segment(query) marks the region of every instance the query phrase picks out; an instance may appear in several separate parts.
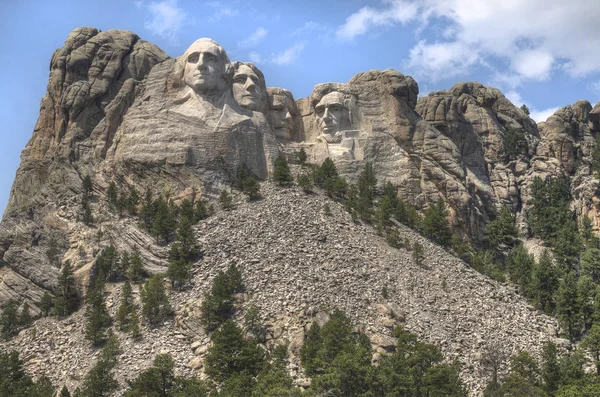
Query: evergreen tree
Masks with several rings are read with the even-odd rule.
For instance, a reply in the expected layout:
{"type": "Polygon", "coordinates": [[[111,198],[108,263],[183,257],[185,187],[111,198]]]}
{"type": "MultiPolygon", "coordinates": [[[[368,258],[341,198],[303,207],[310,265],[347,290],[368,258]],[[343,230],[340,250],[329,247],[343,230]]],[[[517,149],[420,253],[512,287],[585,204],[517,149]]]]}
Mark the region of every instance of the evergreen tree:
{"type": "Polygon", "coordinates": [[[243,193],[247,195],[249,201],[253,201],[257,200],[261,197],[260,194],[260,186],[257,180],[253,176],[249,176],[242,181],[242,189],[243,193]]]}
{"type": "Polygon", "coordinates": [[[205,201],[200,198],[200,199],[196,201],[195,207],[194,218],[194,223],[196,223],[201,220],[206,219],[209,215],[207,207],[205,201]]]}
{"type": "Polygon", "coordinates": [[[117,311],[115,320],[121,330],[127,330],[128,332],[131,323],[134,304],[131,285],[127,280],[123,285],[121,289],[121,302],[119,307],[117,311]]]}
{"type": "Polygon", "coordinates": [[[582,328],[581,309],[578,298],[577,289],[577,282],[575,276],[571,273],[567,273],[560,283],[556,296],[557,315],[560,325],[566,332],[569,339],[573,342],[579,337],[582,328]]]}
{"type": "Polygon", "coordinates": [[[583,247],[581,241],[575,222],[571,219],[567,219],[561,226],[558,231],[556,239],[552,242],[554,249],[556,261],[560,265],[563,272],[574,270],[577,270],[580,255],[583,247]]]}
{"type": "Polygon", "coordinates": [[[512,214],[508,206],[504,205],[496,219],[488,223],[485,230],[485,237],[491,249],[497,249],[502,246],[513,247],[518,237],[518,232],[515,218],[512,214]]]}
{"type": "Polygon", "coordinates": [[[71,397],[71,395],[68,390],[65,384],[61,390],[59,397],[71,397]]]}
{"type": "MultiPolygon", "coordinates": [[[[163,396],[167,397],[172,396],[188,396],[188,394],[180,394],[176,392],[179,387],[179,381],[174,373],[175,362],[170,354],[158,354],[154,359],[152,367],[144,371],[135,379],[129,382],[129,389],[124,395],[124,397],[153,396],[163,396]]],[[[205,396],[206,390],[204,394],[198,394],[198,396],[205,396]]]]}
{"type": "Polygon", "coordinates": [[[131,258],[129,252],[125,251],[124,250],[121,254],[120,259],[118,262],[116,272],[116,280],[125,280],[127,277],[128,272],[131,267],[131,258]]]}
{"type": "Polygon", "coordinates": [[[593,247],[589,247],[582,253],[580,261],[582,273],[592,278],[595,283],[600,283],[600,249],[593,247]]]}
{"type": "Polygon", "coordinates": [[[130,281],[135,283],[140,281],[144,276],[144,270],[141,255],[139,250],[136,246],[130,259],[130,268],[128,269],[127,276],[130,281]]]}
{"type": "Polygon", "coordinates": [[[241,373],[245,371],[252,376],[256,376],[261,370],[265,364],[263,351],[254,341],[244,339],[242,330],[233,321],[229,320],[224,322],[220,329],[214,332],[211,336],[212,345],[209,349],[205,358],[205,373],[212,379],[217,382],[222,382],[236,373],[241,373]]]}
{"type": "Polygon", "coordinates": [[[0,333],[3,338],[7,339],[13,336],[19,329],[19,316],[18,312],[19,304],[15,299],[10,299],[6,304],[1,313],[0,318],[0,333]]]}
{"type": "Polygon", "coordinates": [[[0,351],[0,397],[54,397],[56,392],[48,379],[43,376],[36,383],[25,372],[22,361],[20,360],[18,352],[14,351],[0,351]]]}
{"type": "Polygon", "coordinates": [[[221,206],[224,210],[228,210],[233,208],[233,202],[232,198],[227,191],[227,190],[223,189],[219,197],[219,202],[221,206]]]}
{"type": "Polygon", "coordinates": [[[532,276],[532,272],[535,265],[535,261],[533,255],[529,254],[523,244],[521,243],[511,251],[506,260],[506,264],[511,280],[519,285],[519,289],[525,296],[529,296],[531,290],[532,276]]]}
{"type": "Polygon", "coordinates": [[[119,346],[115,336],[111,333],[106,344],[102,350],[99,358],[96,363],[86,375],[83,381],[81,391],[75,393],[76,396],[87,397],[107,397],[112,396],[119,387],[118,383],[114,377],[113,370],[117,363],[116,357],[119,352],[119,346]]]}
{"type": "Polygon", "coordinates": [[[437,202],[429,207],[424,213],[423,226],[423,231],[424,235],[441,245],[446,246],[450,244],[452,235],[449,224],[447,219],[448,215],[443,199],[440,197],[437,202]]]}
{"type": "Polygon", "coordinates": [[[82,185],[83,191],[85,196],[89,196],[91,194],[93,186],[92,183],[92,181],[89,175],[87,175],[83,178],[82,185]]]}
{"type": "Polygon", "coordinates": [[[191,264],[185,257],[181,251],[175,244],[174,246],[175,250],[178,251],[175,255],[175,257],[169,261],[168,269],[166,275],[171,282],[173,288],[177,287],[180,291],[185,284],[190,278],[191,264]]]}
{"type": "Polygon", "coordinates": [[[66,316],[78,309],[80,301],[80,296],[76,286],[76,282],[74,276],[74,274],[69,261],[65,261],[62,268],[61,273],[58,279],[55,291],[54,306],[54,310],[58,316],[66,316]]]}
{"type": "Polygon", "coordinates": [[[151,231],[154,221],[155,213],[156,215],[155,201],[152,200],[152,193],[150,189],[151,188],[147,188],[144,197],[143,205],[142,206],[140,215],[145,229],[149,232],[151,231]]]}
{"type": "Polygon", "coordinates": [[[258,307],[253,304],[246,311],[244,318],[244,329],[247,335],[254,338],[258,343],[265,343],[266,341],[267,331],[262,322],[260,316],[260,312],[258,307]]]}
{"type": "Polygon", "coordinates": [[[129,214],[129,215],[134,216],[137,214],[137,207],[140,199],[139,194],[135,188],[135,187],[131,186],[129,189],[129,193],[127,197],[126,205],[125,206],[129,214]]]}
{"type": "Polygon", "coordinates": [[[357,211],[362,220],[370,221],[371,220],[373,208],[373,202],[375,197],[377,180],[373,168],[371,164],[367,162],[363,170],[359,176],[357,185],[358,189],[357,211]]]}
{"type": "Polygon", "coordinates": [[[306,164],[307,158],[307,154],[304,148],[301,148],[297,153],[297,158],[300,165],[303,166],[306,164]]]}
{"type": "Polygon", "coordinates": [[[532,289],[535,300],[543,312],[550,313],[554,312],[555,302],[554,297],[559,284],[558,274],[553,264],[548,250],[545,250],[542,254],[533,272],[533,287],[532,289]]]}
{"type": "Polygon", "coordinates": [[[84,224],[89,225],[87,226],[92,225],[94,221],[91,209],[87,197],[84,197],[82,200],[83,220],[84,224]]]}
{"type": "Polygon", "coordinates": [[[185,217],[189,222],[193,222],[194,216],[194,206],[192,202],[188,199],[184,199],[181,203],[179,207],[179,215],[180,223],[185,217]]]}
{"type": "Polygon", "coordinates": [[[109,316],[104,297],[104,283],[102,280],[98,280],[92,290],[88,292],[86,299],[86,306],[85,317],[86,321],[85,330],[85,337],[89,340],[96,346],[102,343],[106,340],[106,332],[112,321],[111,317],[109,316]]]}
{"type": "Polygon", "coordinates": [[[528,216],[528,220],[531,230],[534,235],[538,236],[552,244],[556,240],[559,229],[572,217],[569,209],[570,193],[569,187],[566,181],[559,179],[551,180],[547,182],[535,176],[531,189],[532,200],[528,203],[531,205],[528,216]]]}
{"type": "Polygon", "coordinates": [[[31,317],[29,305],[25,301],[22,306],[21,311],[19,315],[18,323],[21,328],[26,328],[30,326],[32,321],[32,317],[31,317]]]}
{"type": "Polygon", "coordinates": [[[132,307],[131,318],[131,320],[129,328],[129,332],[131,333],[132,337],[137,339],[137,338],[141,337],[140,321],[139,319],[138,306],[134,304],[132,307]]]}
{"type": "Polygon", "coordinates": [[[600,324],[594,324],[586,336],[581,343],[581,347],[585,350],[591,355],[594,360],[597,375],[600,375],[600,324]]]}
{"type": "Polygon", "coordinates": [[[526,104],[522,104],[522,106],[520,108],[525,114],[529,116],[530,114],[529,108],[528,108],[526,104]]]}
{"type": "Polygon", "coordinates": [[[324,372],[323,364],[319,358],[319,352],[322,348],[323,342],[321,335],[321,327],[315,322],[313,322],[309,330],[305,340],[300,350],[302,365],[307,375],[311,376],[324,372]]]}
{"type": "Polygon", "coordinates": [[[206,296],[201,305],[201,321],[208,331],[213,331],[218,328],[221,324],[232,316],[233,312],[233,305],[234,301],[233,294],[243,290],[243,286],[241,274],[233,262],[226,272],[219,271],[213,280],[211,290],[206,296]]]}
{"type": "Polygon", "coordinates": [[[118,250],[112,245],[109,246],[104,248],[96,258],[94,275],[96,279],[104,275],[103,281],[112,281],[112,282],[120,280],[124,275],[124,271],[119,267],[120,257],[118,250]]]}
{"type": "Polygon", "coordinates": [[[292,184],[293,180],[286,157],[281,153],[280,153],[274,162],[273,180],[281,186],[288,186],[292,184]]]}
{"type": "Polygon", "coordinates": [[[114,181],[111,181],[108,187],[107,192],[107,197],[108,201],[112,206],[116,207],[118,203],[118,192],[117,187],[114,181]]]}
{"type": "Polygon", "coordinates": [[[596,285],[590,277],[583,276],[578,279],[577,288],[578,304],[581,311],[581,315],[584,326],[584,330],[587,331],[592,327],[594,312],[594,303],[596,292],[596,285]]]}
{"type": "Polygon", "coordinates": [[[170,316],[172,311],[163,284],[163,278],[159,275],[154,275],[147,281],[141,291],[141,296],[143,305],[142,310],[142,314],[150,326],[155,327],[170,316]]]}
{"type": "Polygon", "coordinates": [[[170,240],[171,235],[175,230],[175,222],[172,210],[168,203],[163,199],[160,196],[153,205],[156,210],[153,220],[151,230],[151,234],[156,237],[157,243],[158,243],[160,237],[167,244],[170,240]]]}
{"type": "Polygon", "coordinates": [[[315,185],[325,190],[328,196],[340,199],[346,194],[348,187],[345,180],[339,176],[337,168],[331,159],[328,157],[323,162],[320,167],[315,168],[313,172],[313,180],[315,185]]]}
{"type": "Polygon", "coordinates": [[[38,306],[44,316],[48,316],[53,306],[53,299],[51,295],[46,291],[45,291],[43,296],[38,304],[38,306]]]}
{"type": "Polygon", "coordinates": [[[413,246],[413,250],[412,257],[414,262],[417,266],[421,266],[422,265],[422,261],[424,258],[424,250],[422,245],[417,241],[415,241],[413,246]]]}
{"type": "Polygon", "coordinates": [[[306,193],[310,193],[312,192],[313,184],[311,179],[307,172],[301,171],[297,178],[297,180],[298,186],[306,193]]]}
{"type": "Polygon", "coordinates": [[[197,244],[196,236],[192,226],[191,218],[182,217],[178,228],[176,236],[176,240],[178,243],[177,247],[179,251],[179,256],[188,261],[195,261],[200,253],[200,249],[197,244]]]}
{"type": "Polygon", "coordinates": [[[528,152],[528,144],[524,133],[522,129],[508,127],[506,133],[504,134],[503,141],[504,151],[510,160],[516,159],[520,155],[528,152]]]}
{"type": "Polygon", "coordinates": [[[561,377],[561,371],[558,359],[557,347],[555,343],[548,341],[544,343],[542,353],[541,375],[543,382],[545,391],[550,395],[558,389],[561,377]]]}

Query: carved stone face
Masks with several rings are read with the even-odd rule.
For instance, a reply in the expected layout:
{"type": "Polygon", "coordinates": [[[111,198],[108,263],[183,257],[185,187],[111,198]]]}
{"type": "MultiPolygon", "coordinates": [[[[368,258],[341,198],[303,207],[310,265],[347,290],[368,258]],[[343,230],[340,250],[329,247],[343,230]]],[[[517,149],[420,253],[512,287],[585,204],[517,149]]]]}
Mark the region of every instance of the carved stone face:
{"type": "Polygon", "coordinates": [[[240,106],[252,110],[259,110],[262,98],[267,94],[261,89],[260,78],[248,65],[240,64],[235,72],[233,79],[233,93],[234,97],[240,106]]]}
{"type": "Polygon", "coordinates": [[[285,91],[280,93],[273,93],[270,98],[270,105],[269,120],[275,133],[276,137],[288,140],[292,139],[294,124],[294,122],[292,114],[294,110],[294,102],[291,96],[286,95],[285,91]]]}
{"type": "Polygon", "coordinates": [[[184,82],[196,92],[203,91],[220,91],[225,90],[226,85],[225,72],[228,61],[227,57],[222,47],[209,39],[200,39],[193,44],[186,52],[184,56],[185,65],[183,78],[184,82]]]}
{"type": "Polygon", "coordinates": [[[323,134],[333,135],[345,128],[349,128],[350,123],[349,118],[349,112],[344,102],[344,98],[342,94],[338,92],[331,92],[323,97],[319,103],[315,107],[315,109],[318,125],[323,134]]]}

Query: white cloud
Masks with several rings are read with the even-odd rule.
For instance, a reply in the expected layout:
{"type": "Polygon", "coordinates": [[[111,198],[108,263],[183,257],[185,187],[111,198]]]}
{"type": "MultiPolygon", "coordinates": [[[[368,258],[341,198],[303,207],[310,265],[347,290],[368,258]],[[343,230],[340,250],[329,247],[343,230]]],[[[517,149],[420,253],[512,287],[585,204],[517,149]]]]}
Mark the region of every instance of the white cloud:
{"type": "Polygon", "coordinates": [[[423,78],[431,82],[435,82],[443,78],[448,78],[457,76],[466,73],[471,66],[477,62],[479,56],[476,49],[466,46],[461,43],[439,43],[429,44],[425,41],[420,41],[417,45],[410,50],[408,61],[406,63],[406,67],[414,72],[415,76],[419,78],[423,78]]]}
{"type": "Polygon", "coordinates": [[[287,65],[292,63],[304,49],[305,45],[304,43],[298,43],[288,48],[282,52],[278,54],[273,55],[270,62],[280,65],[287,65]]]}
{"type": "Polygon", "coordinates": [[[529,108],[530,112],[529,117],[538,123],[544,121],[558,110],[561,107],[554,107],[541,110],[536,109],[533,105],[524,100],[521,96],[520,93],[514,90],[511,90],[505,93],[505,97],[511,101],[515,106],[519,107],[525,104],[529,108]]]}
{"type": "Polygon", "coordinates": [[[518,92],[514,90],[510,90],[504,94],[506,98],[510,100],[515,106],[519,107],[525,103],[521,96],[518,92]]]}
{"type": "Polygon", "coordinates": [[[598,12],[598,0],[580,0],[573,2],[556,0],[383,0],[379,8],[363,7],[348,17],[344,24],[337,29],[338,39],[351,39],[383,26],[414,21],[422,22],[417,34],[427,33],[435,35],[441,42],[430,39],[426,42],[421,41],[411,50],[409,62],[411,73],[437,79],[441,77],[435,66],[427,63],[433,61],[439,66],[446,65],[459,68],[448,72],[453,76],[480,64],[493,64],[492,59],[506,61],[507,70],[502,70],[502,75],[511,76],[512,83],[530,80],[542,80],[550,78],[556,70],[562,70],[572,76],[578,77],[600,72],[600,26],[597,22],[598,12]],[[434,59],[434,54],[442,54],[443,60],[434,59]],[[469,49],[470,54],[465,61],[465,49],[469,49]],[[428,73],[417,73],[423,69],[428,73]]]}
{"type": "Polygon", "coordinates": [[[530,117],[537,122],[537,123],[546,121],[548,117],[549,117],[557,111],[561,107],[555,107],[551,108],[542,110],[530,109],[530,117]]]}
{"type": "Polygon", "coordinates": [[[264,61],[261,55],[257,52],[253,51],[254,52],[250,52],[249,57],[250,62],[257,64],[264,62],[264,61]]]}
{"type": "Polygon", "coordinates": [[[176,42],[179,31],[185,22],[187,17],[187,15],[185,11],[177,5],[177,0],[163,0],[165,1],[151,2],[146,6],[144,2],[136,3],[140,7],[147,7],[148,10],[152,16],[151,20],[146,22],[144,27],[152,32],[152,33],[174,42],[176,42]]]}
{"type": "Polygon", "coordinates": [[[372,26],[385,26],[397,22],[404,23],[414,19],[417,15],[418,7],[416,3],[409,2],[402,0],[388,1],[384,2],[390,6],[386,8],[378,10],[367,6],[362,8],[358,11],[347,18],[345,23],[336,32],[337,37],[344,40],[350,40],[359,35],[365,34],[372,26]]]}
{"type": "Polygon", "coordinates": [[[238,43],[238,47],[241,48],[247,48],[254,47],[267,36],[268,32],[267,30],[262,27],[257,28],[253,33],[243,40],[238,43]]]}

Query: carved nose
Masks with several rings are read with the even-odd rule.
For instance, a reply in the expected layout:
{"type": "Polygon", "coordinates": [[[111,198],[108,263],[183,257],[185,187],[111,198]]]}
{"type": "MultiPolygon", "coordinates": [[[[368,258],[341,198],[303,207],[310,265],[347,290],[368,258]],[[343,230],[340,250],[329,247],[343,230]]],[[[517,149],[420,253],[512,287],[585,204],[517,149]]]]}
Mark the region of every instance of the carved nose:
{"type": "Polygon", "coordinates": [[[292,119],[292,117],[289,111],[286,111],[285,120],[288,121],[292,119]]]}
{"type": "Polygon", "coordinates": [[[323,115],[323,119],[330,119],[331,117],[331,115],[329,111],[329,108],[325,108],[323,115]]]}
{"type": "Polygon", "coordinates": [[[245,83],[245,88],[248,90],[253,89],[255,87],[255,83],[254,82],[251,78],[247,78],[246,85],[245,83]]]}

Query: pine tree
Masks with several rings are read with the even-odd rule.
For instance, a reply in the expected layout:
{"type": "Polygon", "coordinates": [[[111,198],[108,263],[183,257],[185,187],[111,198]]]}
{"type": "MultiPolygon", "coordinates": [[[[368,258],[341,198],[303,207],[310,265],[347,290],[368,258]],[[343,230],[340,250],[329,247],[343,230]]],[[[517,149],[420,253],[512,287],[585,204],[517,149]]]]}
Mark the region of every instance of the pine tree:
{"type": "Polygon", "coordinates": [[[0,315],[0,333],[3,338],[7,339],[14,335],[18,331],[19,327],[19,319],[18,310],[19,304],[15,299],[10,299],[6,304],[2,311],[0,315]]]}
{"type": "Polygon", "coordinates": [[[219,271],[213,280],[211,290],[206,296],[201,305],[201,322],[209,332],[213,331],[218,328],[221,324],[232,316],[233,312],[233,294],[243,290],[243,286],[241,274],[233,262],[226,272],[219,271]]]}
{"type": "Polygon", "coordinates": [[[206,219],[209,215],[207,207],[205,201],[201,198],[196,201],[193,222],[196,223],[201,220],[206,219]]]}
{"type": "Polygon", "coordinates": [[[82,387],[79,393],[75,393],[76,396],[87,397],[107,397],[112,396],[119,386],[112,371],[117,363],[116,357],[119,352],[119,346],[115,336],[110,332],[108,341],[102,350],[99,358],[96,363],[86,375],[82,383],[82,387]]]}
{"type": "Polygon", "coordinates": [[[298,175],[297,180],[298,186],[306,193],[308,193],[312,192],[312,188],[313,186],[312,181],[309,175],[305,172],[302,172],[298,175]]]}
{"type": "Polygon", "coordinates": [[[140,281],[144,276],[144,270],[141,255],[139,250],[136,246],[130,259],[130,268],[128,269],[127,276],[130,281],[135,283],[140,281]]]}
{"type": "Polygon", "coordinates": [[[422,261],[424,258],[424,250],[422,245],[417,241],[415,241],[413,247],[413,251],[412,255],[414,263],[418,266],[422,266],[422,261]]]}
{"type": "Polygon", "coordinates": [[[172,311],[163,283],[163,278],[159,275],[154,275],[147,281],[141,291],[142,305],[142,314],[150,326],[155,327],[170,316],[172,311]]]}
{"type": "Polygon", "coordinates": [[[187,281],[190,279],[191,262],[187,261],[184,254],[178,252],[175,257],[169,261],[168,269],[166,275],[168,279],[170,279],[172,287],[181,290],[187,281]]]}
{"type": "Polygon", "coordinates": [[[195,233],[192,227],[191,218],[182,217],[177,231],[176,238],[177,243],[178,241],[179,256],[180,256],[187,261],[192,261],[196,260],[200,252],[200,250],[197,244],[197,241],[195,233]]]}
{"type": "Polygon", "coordinates": [[[86,197],[90,195],[92,191],[93,186],[92,185],[92,181],[89,175],[87,175],[83,178],[82,185],[82,186],[84,194],[86,197]]]}
{"type": "Polygon", "coordinates": [[[233,201],[227,190],[223,189],[219,197],[219,201],[221,205],[221,206],[224,210],[228,210],[233,208],[233,201]]]}
{"type": "Polygon", "coordinates": [[[140,215],[145,229],[149,232],[151,231],[154,220],[155,214],[156,214],[155,201],[152,200],[152,191],[148,187],[145,193],[140,215]]]}
{"type": "Polygon", "coordinates": [[[592,327],[594,312],[594,301],[596,293],[596,285],[590,277],[586,276],[579,277],[577,284],[577,294],[578,304],[581,311],[581,315],[584,326],[584,330],[587,331],[592,327]]]}
{"type": "Polygon", "coordinates": [[[163,199],[159,197],[153,205],[156,209],[155,215],[152,223],[151,234],[156,237],[158,243],[160,237],[166,243],[168,243],[171,235],[175,230],[175,222],[172,210],[168,203],[163,199]]]}
{"type": "Polygon", "coordinates": [[[557,315],[560,325],[566,332],[569,339],[573,342],[579,337],[582,329],[581,306],[580,308],[577,292],[577,282],[575,276],[571,273],[567,273],[560,283],[556,296],[557,315]]]}
{"type": "Polygon", "coordinates": [[[542,254],[537,264],[534,269],[533,276],[533,285],[532,292],[534,290],[535,300],[543,311],[547,313],[553,313],[555,305],[554,296],[558,286],[559,281],[557,271],[554,266],[549,252],[546,249],[542,254]]]}
{"type": "Polygon", "coordinates": [[[135,187],[131,186],[129,189],[129,193],[127,197],[127,200],[125,204],[125,208],[126,208],[129,214],[129,215],[134,216],[137,214],[137,206],[139,202],[140,196],[139,198],[139,194],[135,188],[135,187]]]}
{"type": "Polygon", "coordinates": [[[588,247],[582,254],[580,260],[581,268],[583,274],[588,276],[592,278],[595,283],[600,283],[600,249],[593,247],[588,247]]]}
{"type": "Polygon", "coordinates": [[[280,153],[274,162],[273,180],[281,186],[290,186],[293,180],[286,157],[280,153]]]}
{"type": "Polygon", "coordinates": [[[32,321],[32,319],[29,309],[30,311],[29,305],[25,302],[24,302],[19,315],[18,323],[21,328],[25,328],[30,326],[32,321]]]}
{"type": "Polygon", "coordinates": [[[520,291],[528,297],[531,290],[532,276],[532,272],[535,265],[535,261],[533,255],[530,255],[522,243],[511,251],[506,260],[506,264],[511,280],[519,285],[520,291]]]}
{"type": "Polygon", "coordinates": [[[185,218],[192,222],[194,218],[194,206],[192,202],[188,199],[186,197],[181,203],[179,207],[179,217],[180,221],[185,218]]]}
{"type": "Polygon", "coordinates": [[[53,299],[51,295],[46,291],[45,291],[43,296],[38,304],[38,306],[44,316],[48,316],[49,314],[52,309],[53,303],[53,299]]]}
{"type": "Polygon", "coordinates": [[[596,366],[596,371],[597,375],[600,375],[600,324],[594,324],[582,342],[581,347],[587,351],[593,358],[596,366]]]}
{"type": "Polygon", "coordinates": [[[496,219],[488,223],[485,230],[485,237],[490,248],[494,249],[498,249],[502,246],[513,247],[518,237],[518,232],[515,218],[512,214],[508,206],[504,205],[496,219]]]}
{"type": "Polygon", "coordinates": [[[559,364],[556,344],[550,341],[544,342],[542,353],[541,376],[544,384],[544,388],[549,395],[552,395],[558,389],[561,378],[561,370],[559,364]]]}
{"type": "Polygon", "coordinates": [[[109,203],[114,207],[116,207],[118,203],[118,192],[117,187],[114,181],[111,181],[108,187],[107,192],[107,198],[109,203]]]}
{"type": "Polygon", "coordinates": [[[256,376],[261,370],[265,364],[264,357],[264,351],[252,340],[246,340],[243,336],[242,330],[233,321],[229,320],[224,323],[220,329],[214,332],[211,336],[212,345],[209,349],[205,358],[205,373],[212,379],[217,382],[222,382],[237,373],[246,372],[252,376],[256,376]]]}
{"type": "Polygon", "coordinates": [[[360,173],[357,186],[358,188],[358,195],[357,210],[359,215],[363,220],[370,221],[372,216],[373,206],[373,202],[375,197],[377,180],[373,168],[371,164],[367,162],[362,172],[360,173]]]}
{"type": "Polygon", "coordinates": [[[84,224],[88,225],[88,226],[93,224],[94,220],[90,206],[87,197],[84,196],[83,200],[82,198],[83,219],[84,224]]]}
{"type": "Polygon", "coordinates": [[[121,289],[121,302],[119,307],[117,311],[115,320],[121,330],[129,331],[130,325],[132,320],[131,316],[133,311],[134,302],[133,300],[131,284],[127,280],[123,285],[121,289]]]}
{"type": "Polygon", "coordinates": [[[134,339],[141,337],[141,333],[139,315],[138,306],[134,304],[132,307],[131,318],[131,322],[129,327],[129,331],[134,339]]]}
{"type": "Polygon", "coordinates": [[[57,281],[57,285],[55,290],[54,309],[57,315],[62,317],[70,314],[79,308],[80,296],[76,286],[76,282],[74,276],[74,274],[69,261],[65,261],[62,268],[61,273],[57,281]]]}
{"type": "Polygon", "coordinates": [[[452,235],[447,217],[448,217],[448,213],[445,207],[445,204],[441,196],[436,203],[431,205],[424,213],[423,226],[423,232],[425,236],[430,238],[439,244],[446,246],[450,244],[452,235]]]}
{"type": "Polygon", "coordinates": [[[112,321],[108,313],[104,297],[104,283],[102,280],[98,280],[95,285],[86,298],[86,309],[85,316],[86,320],[85,333],[86,339],[89,340],[96,346],[102,343],[106,340],[106,332],[112,321]]]}
{"type": "Polygon", "coordinates": [[[59,397],[71,397],[71,394],[70,394],[68,389],[67,389],[66,385],[63,385],[63,389],[62,387],[59,397]]]}
{"type": "Polygon", "coordinates": [[[301,148],[297,153],[297,158],[300,165],[303,166],[306,164],[307,158],[307,154],[304,148],[301,148]]]}
{"type": "Polygon", "coordinates": [[[253,176],[249,176],[242,181],[242,189],[243,193],[247,195],[249,201],[254,201],[260,199],[260,186],[257,180],[253,176]]]}

